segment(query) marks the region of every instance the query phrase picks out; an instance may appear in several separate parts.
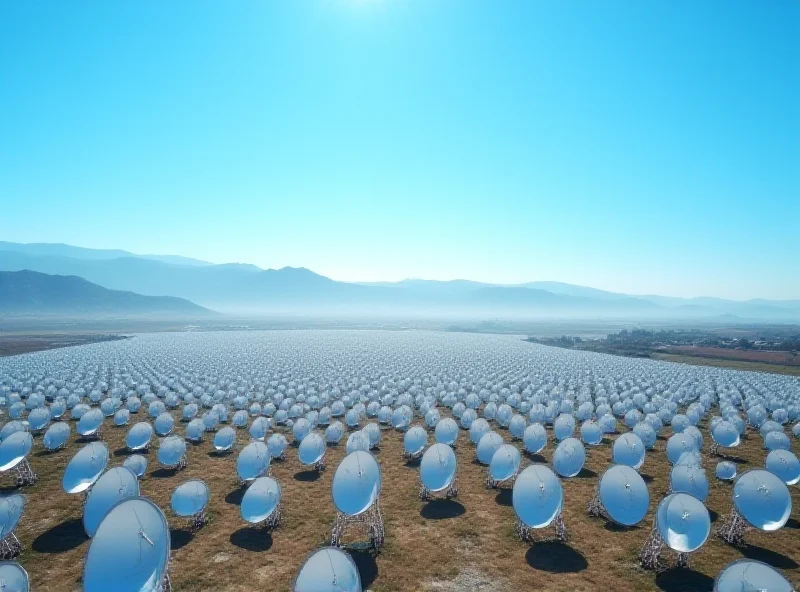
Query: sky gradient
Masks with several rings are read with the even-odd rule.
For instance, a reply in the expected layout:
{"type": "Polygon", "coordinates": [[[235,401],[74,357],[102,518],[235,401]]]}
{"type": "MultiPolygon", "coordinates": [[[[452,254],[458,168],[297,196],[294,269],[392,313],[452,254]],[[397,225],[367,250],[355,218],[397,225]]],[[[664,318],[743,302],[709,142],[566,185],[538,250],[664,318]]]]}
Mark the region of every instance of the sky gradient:
{"type": "Polygon", "coordinates": [[[793,0],[763,2],[697,1],[307,0],[80,2],[10,0],[0,3],[0,240],[68,243],[82,246],[190,256],[217,262],[249,262],[265,267],[304,266],[338,280],[467,279],[504,283],[551,279],[629,293],[693,296],[800,298],[800,3],[793,0]]]}

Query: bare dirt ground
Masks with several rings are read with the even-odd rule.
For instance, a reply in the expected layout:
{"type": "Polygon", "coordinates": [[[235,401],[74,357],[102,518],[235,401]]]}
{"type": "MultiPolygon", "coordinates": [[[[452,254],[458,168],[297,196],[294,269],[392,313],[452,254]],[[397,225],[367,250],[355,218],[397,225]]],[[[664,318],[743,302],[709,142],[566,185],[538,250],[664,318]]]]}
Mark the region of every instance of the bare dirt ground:
{"type": "Polygon", "coordinates": [[[792,352],[784,351],[744,350],[713,347],[680,346],[666,348],[667,353],[671,353],[692,356],[725,359],[772,364],[783,364],[787,365],[800,366],[800,356],[792,355],[792,352]]]}
{"type": "Polygon", "coordinates": [[[767,363],[741,360],[716,358],[665,353],[653,353],[650,358],[654,359],[700,366],[707,366],[746,371],[765,372],[795,376],[800,376],[800,366],[794,365],[771,364],[767,363]]]}
{"type": "Polygon", "coordinates": [[[71,333],[65,334],[0,335],[0,357],[29,353],[37,351],[88,344],[103,341],[125,339],[125,336],[100,334],[88,334],[71,333]]]}
{"type": "MultiPolygon", "coordinates": [[[[578,477],[564,481],[566,501],[565,520],[570,538],[567,544],[548,543],[526,544],[517,539],[510,490],[489,490],[484,487],[486,468],[473,462],[474,448],[463,431],[456,447],[460,493],[456,500],[424,503],[418,499],[418,467],[402,459],[402,433],[386,429],[377,456],[384,476],[381,503],[386,529],[386,546],[378,553],[352,553],[361,573],[364,591],[426,590],[434,592],[543,590],[550,591],[593,592],[598,590],[687,592],[712,590],[714,576],[730,561],[744,557],[762,560],[782,570],[795,585],[800,585],[800,492],[792,486],[794,513],[785,529],[772,533],[748,532],[746,548],[731,548],[713,535],[691,559],[691,569],[674,569],[658,574],[641,570],[636,554],[649,535],[654,511],[668,484],[669,466],[664,451],[665,441],[660,438],[641,470],[651,493],[650,513],[638,528],[622,529],[587,515],[586,507],[600,475],[612,460],[608,443],[588,451],[586,468],[578,477]]],[[[236,482],[235,455],[215,456],[210,439],[188,449],[188,467],[179,473],[158,468],[156,439],[147,455],[150,465],[141,485],[143,495],[149,496],[165,511],[171,526],[173,552],[169,571],[175,591],[212,591],[289,590],[300,566],[309,552],[327,543],[335,513],[330,491],[335,468],[345,454],[344,444],[328,449],[328,469],[318,477],[298,464],[296,448],[289,448],[286,461],[273,463],[272,474],[283,485],[283,524],[271,534],[246,526],[238,510],[243,492],[236,482]],[[211,488],[210,522],[193,536],[169,509],[172,490],[185,479],[202,477],[211,488]]],[[[29,501],[17,532],[25,550],[18,560],[29,571],[34,591],[80,590],[83,561],[90,545],[81,524],[81,497],[64,494],[60,481],[67,461],[81,446],[73,435],[66,450],[44,453],[39,435],[30,461],[40,480],[24,490],[29,501]]],[[[730,509],[731,485],[714,479],[715,458],[706,455],[703,460],[712,486],[708,506],[716,524],[730,509]]],[[[741,471],[762,466],[765,456],[758,433],[751,433],[735,451],[741,471]]],[[[121,465],[126,455],[123,442],[128,428],[106,427],[103,434],[113,454],[109,466],[121,465]]],[[[554,448],[552,440],[543,455],[522,462],[550,462],[554,448]]],[[[2,476],[5,493],[12,491],[10,476],[2,476]]],[[[238,433],[239,448],[248,442],[246,430],[238,433]]],[[[800,452],[797,439],[793,439],[794,453],[800,452]]],[[[142,411],[130,423],[144,419],[142,411]]],[[[711,444],[705,428],[706,448],[711,444]]],[[[185,426],[176,422],[178,434],[185,426]]]]}

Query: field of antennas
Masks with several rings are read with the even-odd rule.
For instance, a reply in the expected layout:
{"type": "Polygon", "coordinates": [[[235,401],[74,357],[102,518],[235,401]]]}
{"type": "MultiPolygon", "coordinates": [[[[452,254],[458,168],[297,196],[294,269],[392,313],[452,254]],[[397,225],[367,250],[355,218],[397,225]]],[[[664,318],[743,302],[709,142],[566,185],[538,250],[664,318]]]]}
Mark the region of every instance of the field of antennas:
{"type": "Polygon", "coordinates": [[[110,590],[485,591],[548,590],[789,591],[800,584],[800,523],[798,517],[800,378],[625,358],[538,346],[519,337],[427,332],[339,331],[148,333],[131,339],[0,358],[0,549],[2,590],[110,590]]]}

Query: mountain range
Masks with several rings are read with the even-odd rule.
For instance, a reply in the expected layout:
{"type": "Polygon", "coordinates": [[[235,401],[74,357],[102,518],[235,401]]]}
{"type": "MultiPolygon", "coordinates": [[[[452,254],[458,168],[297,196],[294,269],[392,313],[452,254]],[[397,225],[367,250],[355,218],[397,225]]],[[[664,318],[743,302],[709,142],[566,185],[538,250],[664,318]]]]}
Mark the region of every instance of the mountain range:
{"type": "Polygon", "coordinates": [[[50,275],[26,270],[13,272],[0,271],[0,311],[6,313],[41,314],[100,315],[165,315],[197,318],[214,313],[182,298],[168,297],[145,296],[126,291],[109,290],[77,276],[50,275]]]}
{"type": "Polygon", "coordinates": [[[303,268],[262,269],[246,263],[214,264],[201,260],[169,255],[139,255],[125,251],[88,249],[60,244],[29,244],[0,242],[0,271],[30,270],[46,274],[76,276],[110,290],[122,290],[148,296],[170,296],[188,300],[217,311],[240,314],[301,312],[305,313],[431,315],[465,315],[485,318],[524,317],[673,319],[708,319],[725,316],[727,320],[793,322],[800,320],[800,300],[771,301],[762,299],[737,301],[714,298],[678,298],[659,296],[636,296],[557,282],[541,281],[515,285],[499,285],[463,280],[443,281],[412,279],[394,282],[353,283],[336,281],[303,268]]]}

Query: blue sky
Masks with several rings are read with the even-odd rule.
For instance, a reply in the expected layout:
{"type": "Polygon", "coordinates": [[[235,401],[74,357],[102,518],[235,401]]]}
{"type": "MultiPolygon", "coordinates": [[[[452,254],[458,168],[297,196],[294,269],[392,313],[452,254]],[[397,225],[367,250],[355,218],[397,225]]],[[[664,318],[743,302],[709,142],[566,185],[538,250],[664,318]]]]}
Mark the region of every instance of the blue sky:
{"type": "Polygon", "coordinates": [[[10,0],[0,3],[0,240],[54,242],[255,263],[264,267],[303,266],[341,280],[391,280],[414,277],[512,282],[556,280],[627,292],[690,296],[800,298],[800,2],[663,1],[310,0],[79,2],[10,0]]]}

